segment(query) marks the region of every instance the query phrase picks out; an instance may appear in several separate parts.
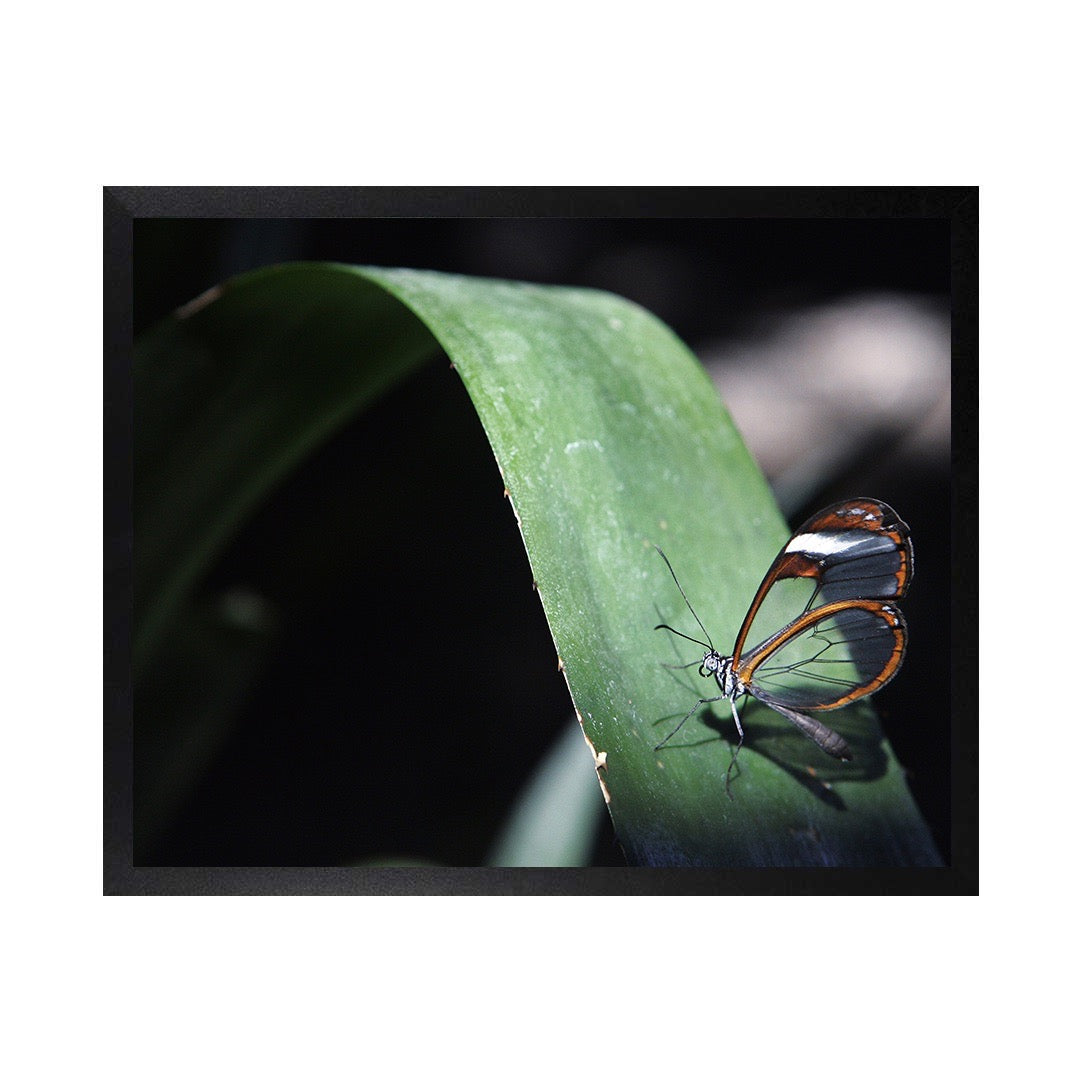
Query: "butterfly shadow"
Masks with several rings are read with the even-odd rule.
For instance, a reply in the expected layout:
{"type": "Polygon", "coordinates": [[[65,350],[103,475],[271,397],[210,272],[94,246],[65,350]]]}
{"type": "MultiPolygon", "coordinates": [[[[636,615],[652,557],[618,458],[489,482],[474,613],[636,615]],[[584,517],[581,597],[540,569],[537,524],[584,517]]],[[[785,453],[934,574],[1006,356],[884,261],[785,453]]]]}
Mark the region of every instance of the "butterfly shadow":
{"type": "MultiPolygon", "coordinates": [[[[698,738],[685,731],[668,743],[664,750],[688,749],[706,744],[725,743],[733,756],[738,751],[730,777],[731,791],[737,794],[740,757],[748,752],[759,754],[775,764],[814,796],[835,810],[847,810],[847,805],[832,785],[836,782],[869,782],[883,775],[887,767],[882,734],[871,710],[866,705],[856,704],[834,713],[816,713],[817,717],[848,741],[853,760],[846,761],[830,757],[773,710],[752,698],[743,697],[737,705],[745,737],[740,748],[728,702],[721,701],[702,706],[694,717],[716,734],[698,738]]],[[[656,721],[679,719],[682,713],[656,721]]],[[[677,677],[679,685],[688,685],[677,677]]]]}
{"type": "Polygon", "coordinates": [[[755,699],[744,699],[746,705],[740,712],[745,733],[743,750],[750,748],[774,763],[818,798],[837,809],[846,809],[846,805],[832,785],[837,782],[869,782],[881,777],[887,769],[887,758],[883,748],[883,737],[871,709],[865,705],[856,704],[834,712],[818,712],[814,715],[844,738],[851,750],[851,760],[841,760],[827,755],[777,713],[755,699]]]}

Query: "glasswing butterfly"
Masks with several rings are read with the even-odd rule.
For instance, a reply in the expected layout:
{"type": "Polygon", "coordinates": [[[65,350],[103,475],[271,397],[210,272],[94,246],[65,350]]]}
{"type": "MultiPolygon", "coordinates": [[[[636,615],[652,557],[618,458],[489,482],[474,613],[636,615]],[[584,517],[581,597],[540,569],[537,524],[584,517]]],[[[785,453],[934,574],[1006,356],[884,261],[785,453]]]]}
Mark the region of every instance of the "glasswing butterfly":
{"type": "Polygon", "coordinates": [[[812,516],[788,540],[765,575],[744,618],[730,656],[721,656],[686,596],[665,553],[657,548],[706,640],[702,642],[663,623],[658,626],[707,649],[701,661],[667,667],[682,668],[698,666],[701,677],[714,678],[721,694],[700,700],[655,749],[659,750],[704,704],[728,700],[739,737],[727,776],[743,743],[743,731],[735,700],[747,694],[776,711],[830,756],[850,761],[852,756],[847,742],[811,713],[838,709],[878,690],[895,676],[906,653],[907,623],[894,603],[905,594],[913,573],[913,554],[908,527],[890,506],[877,500],[862,498],[838,502],[812,516]],[[799,615],[749,649],[745,648],[755,619],[771,628],[784,620],[777,615],[785,605],[790,616],[792,595],[780,598],[780,592],[808,594],[799,615]]]}

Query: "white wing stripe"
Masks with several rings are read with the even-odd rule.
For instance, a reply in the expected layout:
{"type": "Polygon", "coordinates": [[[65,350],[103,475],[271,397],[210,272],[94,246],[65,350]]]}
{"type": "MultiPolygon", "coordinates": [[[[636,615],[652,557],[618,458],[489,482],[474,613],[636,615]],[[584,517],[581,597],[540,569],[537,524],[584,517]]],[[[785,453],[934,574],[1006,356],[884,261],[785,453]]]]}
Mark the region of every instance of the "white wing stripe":
{"type": "Polygon", "coordinates": [[[793,536],[786,546],[785,551],[805,555],[812,558],[816,558],[844,552],[865,543],[869,535],[860,529],[847,531],[807,533],[793,536]]]}

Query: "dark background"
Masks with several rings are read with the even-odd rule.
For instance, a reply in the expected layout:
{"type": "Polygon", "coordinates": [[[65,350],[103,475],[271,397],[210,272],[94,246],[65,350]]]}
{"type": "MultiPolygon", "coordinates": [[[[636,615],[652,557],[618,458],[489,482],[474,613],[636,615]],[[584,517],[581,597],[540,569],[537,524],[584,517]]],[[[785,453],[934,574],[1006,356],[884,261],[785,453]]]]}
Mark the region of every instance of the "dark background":
{"type": "MultiPolygon", "coordinates": [[[[255,596],[270,628],[267,656],[238,702],[233,723],[163,833],[141,845],[136,817],[136,862],[147,865],[337,865],[398,858],[454,865],[479,865],[516,794],[573,712],[495,463],[463,389],[443,357],[401,385],[312,456],[251,519],[201,587],[203,594],[255,596]],[[384,500],[387,485],[400,493],[392,528],[369,529],[364,508],[384,500]],[[428,723],[399,725],[396,716],[419,710],[428,723]]],[[[808,194],[768,205],[727,207],[719,194],[712,218],[696,192],[693,216],[574,218],[575,207],[544,205],[537,217],[484,215],[460,217],[462,192],[443,216],[392,216],[374,199],[370,217],[207,217],[196,192],[177,198],[143,191],[133,230],[134,329],[136,334],[223,278],[270,263],[306,259],[410,267],[612,290],[647,307],[699,353],[705,343],[749,341],[781,315],[864,294],[887,294],[949,309],[955,263],[955,198],[907,192],[834,200],[808,194]]],[[[904,608],[911,630],[910,653],[900,676],[875,698],[884,728],[945,859],[950,856],[950,564],[953,493],[949,456],[913,462],[886,444],[826,477],[791,523],[834,498],[867,494],[889,501],[911,525],[917,572],[904,608]]],[[[618,866],[623,860],[605,818],[593,862],[618,866]]],[[[245,214],[273,213],[273,199],[255,197],[245,214]]]]}

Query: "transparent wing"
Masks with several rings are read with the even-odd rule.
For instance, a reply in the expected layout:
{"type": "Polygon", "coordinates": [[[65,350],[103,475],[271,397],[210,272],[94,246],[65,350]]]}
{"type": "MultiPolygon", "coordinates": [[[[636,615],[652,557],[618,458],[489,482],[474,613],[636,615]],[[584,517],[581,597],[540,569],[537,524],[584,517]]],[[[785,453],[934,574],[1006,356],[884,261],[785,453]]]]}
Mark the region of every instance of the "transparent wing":
{"type": "Polygon", "coordinates": [[[732,655],[738,665],[754,624],[769,628],[786,625],[800,615],[827,604],[854,599],[895,600],[905,595],[913,572],[913,554],[907,526],[889,505],[873,499],[855,499],[837,503],[816,514],[801,525],[777,555],[754,597],[736,640],[732,655]]]}
{"type": "Polygon", "coordinates": [[[746,654],[738,668],[738,675],[753,696],[769,705],[798,710],[837,709],[881,688],[894,676],[902,662],[906,648],[907,632],[903,617],[896,607],[885,601],[859,599],[836,602],[812,609],[746,654]]]}

